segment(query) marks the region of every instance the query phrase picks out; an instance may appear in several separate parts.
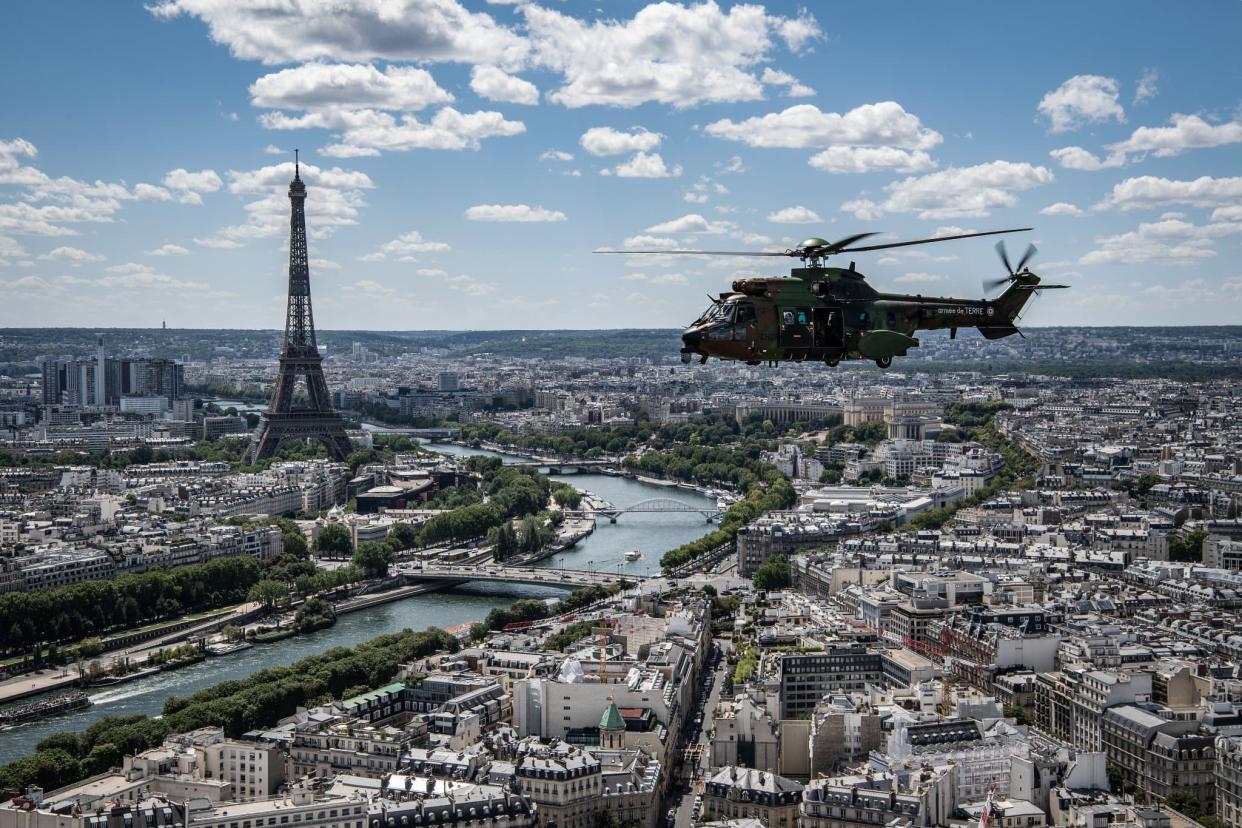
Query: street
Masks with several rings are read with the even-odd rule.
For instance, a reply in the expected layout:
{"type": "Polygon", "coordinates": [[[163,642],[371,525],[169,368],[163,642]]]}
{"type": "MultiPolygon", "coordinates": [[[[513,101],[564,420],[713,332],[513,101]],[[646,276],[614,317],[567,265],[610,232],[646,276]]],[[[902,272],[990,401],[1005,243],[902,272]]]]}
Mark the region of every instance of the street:
{"type": "MultiPolygon", "coordinates": [[[[714,712],[719,701],[724,678],[729,668],[722,652],[718,666],[711,670],[705,670],[705,676],[712,676],[711,686],[706,701],[696,711],[702,714],[702,723],[693,733],[693,741],[684,747],[687,758],[694,762],[693,772],[688,791],[682,793],[676,804],[675,828],[689,828],[693,821],[693,806],[699,782],[705,778],[711,763],[710,733],[712,728],[714,712]]],[[[671,803],[667,807],[673,807],[671,803]]]]}

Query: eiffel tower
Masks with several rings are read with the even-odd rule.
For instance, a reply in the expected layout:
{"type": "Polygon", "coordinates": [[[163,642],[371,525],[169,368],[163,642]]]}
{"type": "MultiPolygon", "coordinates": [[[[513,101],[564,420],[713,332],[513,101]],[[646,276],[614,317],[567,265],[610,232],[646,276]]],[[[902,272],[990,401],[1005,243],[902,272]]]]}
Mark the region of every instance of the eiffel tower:
{"type": "Polygon", "coordinates": [[[283,348],[279,360],[279,372],[267,410],[263,413],[246,458],[250,464],[273,456],[280,444],[288,440],[318,438],[336,460],[344,461],[352,449],[340,415],[334,411],[322,368],[322,359],[317,347],[311,303],[307,241],[304,207],[306,188],[300,177],[300,167],[295,150],[295,174],[289,186],[291,209],[288,302],[283,348]],[[294,392],[299,377],[304,377],[308,401],[306,405],[294,406],[294,392]]]}

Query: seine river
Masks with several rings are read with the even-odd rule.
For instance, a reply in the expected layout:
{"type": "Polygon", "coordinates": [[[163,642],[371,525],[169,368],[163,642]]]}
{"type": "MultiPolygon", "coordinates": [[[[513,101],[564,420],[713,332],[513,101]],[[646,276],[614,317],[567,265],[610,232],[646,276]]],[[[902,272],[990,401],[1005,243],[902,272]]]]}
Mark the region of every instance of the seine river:
{"type": "MultiPolygon", "coordinates": [[[[290,663],[337,646],[350,646],[385,632],[408,628],[420,630],[432,625],[444,627],[482,619],[494,607],[505,606],[517,597],[542,597],[563,594],[560,590],[479,584],[448,592],[426,594],[344,615],[332,628],[274,643],[259,645],[234,655],[207,660],[195,665],[118,686],[91,691],[92,708],[42,720],[0,732],[0,763],[7,763],[33,750],[38,741],[55,732],[81,731],[101,717],[134,714],[158,715],[167,697],[184,696],[226,680],[243,678],[266,667],[290,663]]],[[[601,520],[595,533],[564,553],[544,561],[543,566],[638,574],[657,573],[662,552],[706,534],[710,527],[698,513],[674,513],[622,514],[615,525],[601,520]],[[637,549],[643,554],[636,562],[625,561],[624,553],[637,549]]],[[[715,502],[695,492],[599,474],[570,474],[555,478],[596,494],[621,509],[655,497],[676,499],[689,505],[710,508],[715,502]]],[[[428,447],[450,455],[484,454],[500,456],[507,462],[525,462],[525,459],[451,445],[436,444],[428,447]]]]}

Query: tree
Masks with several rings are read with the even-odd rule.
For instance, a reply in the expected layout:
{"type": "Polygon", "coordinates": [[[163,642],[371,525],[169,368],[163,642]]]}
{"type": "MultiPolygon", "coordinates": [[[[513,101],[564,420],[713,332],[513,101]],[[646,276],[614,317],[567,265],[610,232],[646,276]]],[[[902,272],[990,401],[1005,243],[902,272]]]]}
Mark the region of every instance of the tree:
{"type": "Polygon", "coordinates": [[[248,600],[260,603],[269,611],[285,601],[288,596],[288,590],[285,584],[271,579],[265,579],[260,581],[252,587],[248,595],[248,600]]]}
{"type": "Polygon", "coordinates": [[[1003,712],[1006,717],[1015,719],[1017,725],[1022,725],[1031,724],[1023,707],[1016,705],[1008,705],[1003,708],[1003,712]]]}
{"type": "Polygon", "coordinates": [[[321,555],[332,557],[344,557],[352,551],[352,541],[349,531],[343,526],[339,524],[328,524],[321,529],[315,541],[315,549],[321,555]]]}
{"type": "Polygon", "coordinates": [[[556,503],[564,509],[577,509],[580,505],[582,498],[582,494],[570,486],[565,486],[556,489],[553,493],[553,497],[556,503]]]}
{"type": "Polygon", "coordinates": [[[418,531],[415,527],[408,523],[398,522],[391,527],[387,538],[392,541],[401,549],[408,549],[415,546],[418,541],[418,531]]]}
{"type": "Polygon", "coordinates": [[[309,550],[304,535],[299,531],[282,532],[282,542],[283,554],[299,558],[306,558],[309,550]]]}
{"type": "Polygon", "coordinates": [[[1165,805],[1196,821],[1206,825],[1202,820],[1209,818],[1202,804],[1194,794],[1184,789],[1179,789],[1170,793],[1165,801],[1165,805]]]}
{"type": "Polygon", "coordinates": [[[396,559],[396,554],[392,546],[385,542],[371,541],[365,541],[359,544],[353,556],[352,562],[363,569],[368,575],[379,577],[387,576],[389,567],[396,559]]]}
{"type": "Polygon", "coordinates": [[[753,582],[755,589],[763,591],[784,589],[790,586],[791,578],[788,560],[785,556],[774,556],[763,562],[756,571],[753,577],[753,582]]]}
{"type": "Polygon", "coordinates": [[[1202,550],[1203,544],[1208,535],[1207,531],[1199,529],[1187,533],[1184,537],[1175,534],[1169,536],[1169,560],[1179,562],[1200,562],[1202,558],[1202,550]]]}

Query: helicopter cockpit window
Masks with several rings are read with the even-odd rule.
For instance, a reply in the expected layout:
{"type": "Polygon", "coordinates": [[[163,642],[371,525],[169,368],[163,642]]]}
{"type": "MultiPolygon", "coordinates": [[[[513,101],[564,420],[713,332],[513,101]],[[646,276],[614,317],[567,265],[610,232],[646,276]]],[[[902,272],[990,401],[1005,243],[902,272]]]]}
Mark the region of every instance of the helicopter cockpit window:
{"type": "Polygon", "coordinates": [[[751,330],[757,321],[757,317],[754,305],[747,302],[738,304],[733,325],[733,338],[737,340],[746,340],[750,338],[751,330]]]}
{"type": "Polygon", "coordinates": [[[714,305],[705,312],[702,318],[703,322],[710,323],[727,322],[731,321],[735,308],[734,303],[721,303],[714,305]]]}
{"type": "Polygon", "coordinates": [[[783,312],[782,317],[783,324],[788,326],[795,324],[795,313],[791,310],[787,310],[783,312]]]}

